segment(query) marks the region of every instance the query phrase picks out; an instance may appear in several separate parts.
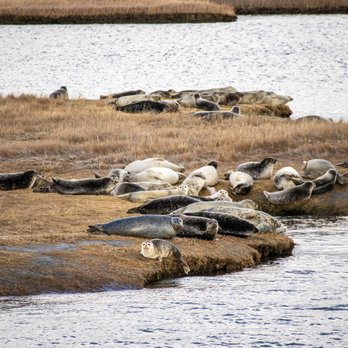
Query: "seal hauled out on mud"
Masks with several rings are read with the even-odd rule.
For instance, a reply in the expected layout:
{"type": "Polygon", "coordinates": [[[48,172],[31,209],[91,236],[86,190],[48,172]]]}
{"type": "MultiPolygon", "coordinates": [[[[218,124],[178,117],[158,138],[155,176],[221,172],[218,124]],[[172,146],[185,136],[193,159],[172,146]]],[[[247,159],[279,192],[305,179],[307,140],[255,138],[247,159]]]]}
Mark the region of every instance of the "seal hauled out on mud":
{"type": "Polygon", "coordinates": [[[274,164],[277,164],[277,160],[276,159],[271,157],[267,157],[262,160],[263,161],[257,162],[248,162],[241,164],[237,167],[237,171],[247,173],[255,180],[267,179],[271,178],[274,164]]]}
{"type": "Polygon", "coordinates": [[[63,194],[79,195],[80,194],[89,194],[94,195],[109,194],[113,190],[117,183],[119,179],[110,177],[106,177],[104,178],[97,178],[79,179],[67,180],[52,178],[52,189],[57,192],[63,194]]]}
{"type": "Polygon", "coordinates": [[[230,184],[231,184],[232,192],[237,195],[245,195],[249,193],[252,187],[253,183],[253,178],[247,173],[236,171],[229,171],[224,174],[225,178],[225,180],[229,180],[230,184]]]}
{"type": "Polygon", "coordinates": [[[118,235],[134,237],[161,238],[169,239],[175,236],[182,229],[183,225],[182,219],[175,217],[159,215],[143,215],[117,219],[104,224],[97,224],[88,226],[88,232],[102,232],[111,235],[118,235]]]}
{"type": "Polygon", "coordinates": [[[313,190],[316,184],[310,181],[307,181],[300,185],[277,192],[271,192],[263,191],[264,194],[268,201],[273,204],[288,204],[293,202],[306,200],[310,198],[313,190]]]}
{"type": "Polygon", "coordinates": [[[177,172],[184,172],[185,168],[183,166],[179,166],[173,163],[161,158],[145,158],[147,159],[140,160],[136,160],[128,164],[124,169],[125,170],[130,173],[138,173],[150,168],[155,167],[162,167],[169,168],[177,172]]]}
{"type": "Polygon", "coordinates": [[[37,171],[33,170],[28,170],[24,172],[10,173],[6,173],[0,174],[0,190],[12,190],[21,189],[32,188],[39,174],[37,171]]]}
{"type": "Polygon", "coordinates": [[[185,274],[189,274],[190,270],[189,266],[183,258],[181,252],[178,247],[177,247],[171,242],[159,239],[152,239],[154,240],[146,241],[142,242],[141,249],[141,253],[145,258],[158,259],[161,263],[163,258],[171,258],[175,260],[180,261],[183,267],[185,274]]]}

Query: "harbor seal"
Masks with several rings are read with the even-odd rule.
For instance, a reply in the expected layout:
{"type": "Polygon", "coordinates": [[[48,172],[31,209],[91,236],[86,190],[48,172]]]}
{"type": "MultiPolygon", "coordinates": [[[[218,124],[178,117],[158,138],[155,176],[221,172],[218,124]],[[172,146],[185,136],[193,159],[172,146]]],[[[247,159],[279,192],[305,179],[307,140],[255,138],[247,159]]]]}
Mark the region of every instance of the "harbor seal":
{"type": "Polygon", "coordinates": [[[233,106],[230,111],[200,111],[187,114],[190,116],[195,116],[200,118],[205,121],[209,121],[217,119],[226,119],[238,117],[240,116],[240,110],[239,106],[233,106]]]}
{"type": "Polygon", "coordinates": [[[199,168],[191,172],[187,177],[192,176],[198,173],[202,173],[206,178],[206,185],[204,186],[215,186],[218,182],[219,181],[217,172],[218,162],[216,161],[212,161],[207,165],[199,168]]]}
{"type": "Polygon", "coordinates": [[[232,193],[233,193],[237,195],[245,195],[249,193],[252,187],[253,183],[253,178],[247,173],[242,172],[238,171],[229,171],[224,174],[225,178],[225,180],[229,180],[232,189],[232,193]]]}
{"type": "Polygon", "coordinates": [[[255,180],[260,180],[267,179],[271,178],[273,170],[273,166],[277,163],[276,159],[271,157],[267,157],[262,160],[263,161],[257,162],[248,162],[241,164],[237,167],[237,171],[247,173],[255,180]]]}
{"type": "Polygon", "coordinates": [[[345,168],[348,168],[348,160],[345,160],[345,161],[338,163],[337,166],[341,166],[345,168]]]}
{"type": "Polygon", "coordinates": [[[121,110],[121,108],[125,107],[132,104],[144,101],[159,101],[161,97],[157,96],[153,96],[155,95],[150,96],[145,94],[138,94],[136,95],[129,95],[120,97],[116,99],[112,99],[109,103],[110,104],[115,105],[116,110],[121,110]]]}
{"type": "Polygon", "coordinates": [[[141,254],[146,258],[154,259],[158,259],[161,264],[163,258],[170,258],[180,262],[186,275],[190,272],[190,268],[182,256],[181,252],[178,247],[171,242],[159,239],[154,239],[150,241],[146,241],[142,242],[141,249],[141,254]]]}
{"type": "MultiPolygon", "coordinates": [[[[107,175],[107,177],[116,178],[118,181],[118,183],[122,183],[124,181],[124,177],[129,173],[123,169],[113,168],[115,169],[111,169],[107,175]]],[[[98,178],[102,178],[103,176],[97,173],[94,173],[95,177],[98,178]]]]}
{"type": "Polygon", "coordinates": [[[31,188],[34,186],[35,182],[37,179],[39,174],[37,171],[33,170],[28,170],[23,172],[9,173],[0,173],[0,190],[11,190],[31,188]]]}
{"type": "Polygon", "coordinates": [[[201,94],[201,97],[205,100],[207,100],[213,102],[217,104],[219,104],[220,98],[220,94],[218,92],[215,92],[211,93],[207,93],[201,94]]]}
{"type": "Polygon", "coordinates": [[[219,191],[209,194],[211,195],[205,196],[192,196],[190,197],[197,198],[201,201],[227,201],[231,202],[233,201],[229,196],[227,191],[223,189],[220,189],[219,191]]]}
{"type": "Polygon", "coordinates": [[[129,182],[148,182],[161,183],[165,182],[173,185],[177,184],[179,180],[185,178],[185,175],[179,172],[177,172],[169,168],[159,167],[153,167],[148,169],[147,169],[138,173],[129,173],[124,176],[124,181],[129,182]]]}
{"type": "Polygon", "coordinates": [[[194,108],[195,106],[195,98],[190,94],[186,95],[185,95],[178,99],[177,101],[179,104],[180,105],[187,108],[194,108]]]}
{"type": "Polygon", "coordinates": [[[63,86],[56,90],[49,95],[49,98],[52,99],[68,99],[68,95],[67,88],[66,86],[63,86]]]}
{"type": "Polygon", "coordinates": [[[158,113],[167,112],[171,111],[171,108],[165,103],[160,101],[148,100],[142,100],[137,102],[136,102],[120,107],[119,110],[123,112],[130,113],[134,113],[153,112],[158,113]]]}
{"type": "Polygon", "coordinates": [[[186,169],[182,166],[177,165],[166,160],[161,158],[145,158],[147,159],[140,160],[136,160],[128,164],[128,165],[123,169],[130,173],[138,173],[150,168],[155,167],[162,167],[169,168],[177,172],[184,172],[185,170],[186,169]]]}
{"type": "Polygon", "coordinates": [[[197,211],[199,212],[185,213],[190,216],[198,216],[216,220],[219,226],[218,233],[221,234],[231,235],[241,237],[246,237],[259,232],[258,228],[252,223],[246,220],[230,214],[216,212],[202,211],[197,211]]]}
{"type": "Polygon", "coordinates": [[[254,224],[258,228],[259,232],[265,233],[266,232],[271,232],[282,233],[286,231],[286,227],[278,220],[274,217],[262,211],[257,210],[253,209],[234,207],[222,207],[216,206],[218,207],[210,208],[206,212],[216,212],[230,214],[246,220],[254,224]]]}
{"type": "Polygon", "coordinates": [[[153,199],[161,197],[176,195],[187,195],[189,189],[187,185],[182,185],[177,188],[160,190],[146,191],[141,191],[133,192],[121,195],[118,195],[117,198],[128,200],[131,202],[146,202],[153,199]]]}
{"type": "Polygon", "coordinates": [[[177,237],[186,238],[195,238],[203,240],[214,240],[218,232],[219,227],[218,222],[214,219],[210,219],[202,217],[189,216],[181,214],[176,215],[172,215],[181,218],[183,222],[183,226],[181,231],[177,233],[177,237]]]}
{"type": "Polygon", "coordinates": [[[201,172],[195,172],[197,173],[192,173],[188,176],[186,178],[182,183],[183,185],[187,185],[189,188],[188,195],[194,195],[198,196],[200,191],[206,186],[207,179],[205,175],[201,172]]]}
{"type": "Polygon", "coordinates": [[[293,167],[289,166],[280,169],[276,172],[273,178],[273,181],[275,185],[278,190],[282,190],[288,188],[290,188],[296,186],[292,179],[293,178],[295,178],[302,179],[302,178],[298,172],[293,167]]]}
{"type": "Polygon", "coordinates": [[[167,183],[156,183],[140,182],[134,183],[128,182],[124,182],[122,183],[118,183],[115,187],[109,194],[115,196],[133,192],[142,191],[147,191],[160,190],[172,188],[172,185],[171,185],[167,183]]]}
{"type": "Polygon", "coordinates": [[[205,211],[211,208],[220,207],[237,207],[244,208],[257,209],[258,205],[253,201],[249,199],[246,199],[239,202],[216,201],[204,201],[193,203],[185,207],[177,209],[177,210],[172,213],[173,214],[181,213],[186,214],[201,211],[205,211]]]}
{"type": "Polygon", "coordinates": [[[291,188],[285,189],[281,191],[271,193],[266,191],[262,192],[270,203],[278,205],[287,204],[300,201],[307,200],[311,197],[312,192],[315,187],[314,183],[310,181],[307,181],[302,184],[291,188]]]}
{"type": "Polygon", "coordinates": [[[335,169],[335,167],[330,161],[322,159],[312,159],[308,161],[303,161],[302,172],[303,170],[304,175],[303,175],[305,178],[314,179],[324,174],[330,169],[335,169]]]}
{"type": "Polygon", "coordinates": [[[88,225],[88,232],[102,232],[109,235],[119,235],[133,237],[160,238],[170,239],[176,235],[183,228],[183,222],[181,218],[161,215],[144,215],[140,216],[136,216],[117,219],[104,224],[88,225]]]}
{"type": "Polygon", "coordinates": [[[200,96],[201,95],[197,93],[195,94],[194,95],[195,103],[195,107],[199,109],[210,111],[219,111],[220,109],[218,105],[218,104],[215,103],[204,99],[200,96]]]}
{"type": "Polygon", "coordinates": [[[97,178],[77,179],[67,180],[52,178],[52,190],[59,193],[64,194],[78,195],[83,194],[97,195],[108,194],[113,190],[116,185],[118,181],[116,178],[107,177],[103,178],[97,178]]]}
{"type": "Polygon", "coordinates": [[[293,100],[293,98],[289,96],[279,95],[273,92],[269,91],[265,91],[259,90],[260,91],[241,92],[237,92],[237,94],[240,98],[239,104],[263,104],[278,105],[282,105],[287,103],[293,100]]]}

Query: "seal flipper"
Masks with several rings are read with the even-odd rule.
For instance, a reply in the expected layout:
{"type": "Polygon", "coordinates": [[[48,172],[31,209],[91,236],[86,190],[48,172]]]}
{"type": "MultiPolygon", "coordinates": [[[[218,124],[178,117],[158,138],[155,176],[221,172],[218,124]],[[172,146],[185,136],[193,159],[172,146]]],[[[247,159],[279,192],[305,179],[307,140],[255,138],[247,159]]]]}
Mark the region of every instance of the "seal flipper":
{"type": "Polygon", "coordinates": [[[94,225],[89,225],[87,231],[87,232],[96,233],[96,234],[101,233],[99,234],[104,233],[105,233],[107,232],[103,231],[103,225],[101,224],[98,224],[94,225]]]}
{"type": "Polygon", "coordinates": [[[98,173],[94,172],[95,179],[96,178],[102,178],[102,176],[98,173]]]}

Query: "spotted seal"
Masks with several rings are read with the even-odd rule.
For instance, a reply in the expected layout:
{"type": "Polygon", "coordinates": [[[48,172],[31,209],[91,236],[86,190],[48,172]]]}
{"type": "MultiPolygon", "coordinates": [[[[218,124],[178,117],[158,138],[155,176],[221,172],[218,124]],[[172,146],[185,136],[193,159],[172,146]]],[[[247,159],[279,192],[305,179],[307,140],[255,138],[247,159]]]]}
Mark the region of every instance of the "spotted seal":
{"type": "Polygon", "coordinates": [[[248,162],[240,164],[237,168],[237,171],[247,173],[255,180],[267,179],[271,178],[273,170],[273,166],[277,163],[276,159],[271,157],[267,157],[262,160],[263,161],[257,162],[248,162]]]}
{"type": "Polygon", "coordinates": [[[141,249],[141,254],[146,258],[154,259],[158,259],[161,264],[163,258],[170,258],[180,262],[186,275],[190,272],[190,268],[182,256],[181,252],[178,247],[171,242],[159,239],[154,239],[150,241],[146,241],[142,242],[141,249]]]}
{"type": "Polygon", "coordinates": [[[302,170],[304,174],[303,176],[306,178],[311,179],[315,179],[320,176],[326,173],[328,169],[335,169],[335,167],[330,161],[322,159],[312,159],[308,161],[303,161],[303,163],[302,170]]]}
{"type": "Polygon", "coordinates": [[[271,192],[263,191],[263,193],[267,199],[270,203],[279,205],[283,204],[287,204],[300,201],[307,200],[311,197],[312,192],[315,187],[315,182],[307,181],[300,185],[277,192],[271,192]]]}
{"type": "Polygon", "coordinates": [[[186,177],[182,184],[187,185],[189,188],[188,195],[196,195],[198,196],[200,191],[206,186],[207,179],[205,175],[201,172],[195,172],[197,173],[192,173],[186,177]]]}
{"type": "Polygon", "coordinates": [[[11,190],[31,188],[34,186],[35,182],[37,179],[39,174],[37,171],[33,170],[28,170],[23,172],[9,173],[0,173],[0,190],[11,190]]]}
{"type": "Polygon", "coordinates": [[[230,214],[208,211],[198,211],[196,212],[185,213],[186,215],[203,217],[216,220],[218,223],[219,228],[218,231],[219,234],[224,234],[236,236],[241,237],[246,237],[259,232],[258,228],[252,223],[246,220],[230,214]]]}
{"type": "Polygon", "coordinates": [[[115,105],[115,109],[117,110],[121,110],[122,112],[122,108],[132,104],[141,102],[146,101],[153,101],[155,102],[160,100],[160,96],[141,94],[137,94],[135,95],[130,95],[119,97],[120,98],[110,100],[108,104],[113,105],[115,105]]]}
{"type": "Polygon", "coordinates": [[[220,109],[218,105],[218,104],[215,103],[202,98],[200,95],[200,94],[197,93],[193,96],[195,100],[195,107],[199,109],[210,111],[219,111],[220,109]]]}
{"type": "Polygon", "coordinates": [[[245,195],[249,193],[253,185],[253,178],[247,173],[236,171],[229,171],[224,174],[224,176],[225,180],[229,180],[232,190],[233,193],[237,195],[245,195]]]}
{"type": "Polygon", "coordinates": [[[49,95],[49,98],[52,99],[68,99],[68,95],[67,88],[66,86],[63,86],[56,90],[49,95]]]}
{"type": "Polygon", "coordinates": [[[146,191],[141,191],[133,192],[121,195],[118,195],[117,198],[128,200],[131,202],[145,202],[156,198],[174,195],[187,195],[189,189],[187,185],[182,185],[177,188],[160,190],[146,191]]]}
{"type": "Polygon", "coordinates": [[[188,177],[194,175],[198,173],[202,173],[206,178],[206,186],[214,186],[219,182],[217,170],[218,166],[218,162],[216,161],[212,161],[208,163],[209,164],[192,171],[188,176],[188,177]]]}
{"type": "Polygon", "coordinates": [[[140,160],[136,160],[132,162],[125,166],[124,170],[125,170],[130,173],[138,173],[150,168],[155,167],[163,167],[171,169],[177,172],[184,172],[185,168],[182,166],[177,165],[164,159],[160,158],[145,158],[147,159],[140,160]]]}
{"type": "Polygon", "coordinates": [[[292,178],[302,179],[300,175],[297,171],[297,170],[290,166],[288,166],[280,169],[276,172],[273,178],[273,181],[277,189],[282,190],[288,188],[294,187],[295,183],[293,182],[292,178]]]}
{"type": "Polygon", "coordinates": [[[110,235],[118,235],[134,237],[159,238],[163,238],[167,239],[174,237],[182,229],[183,225],[182,218],[160,215],[144,215],[140,216],[136,216],[117,219],[104,224],[88,225],[88,232],[101,232],[110,235]]]}
{"type": "Polygon", "coordinates": [[[103,178],[97,178],[77,179],[67,180],[52,178],[52,190],[59,193],[64,194],[78,195],[83,194],[97,195],[108,194],[113,190],[116,185],[118,181],[116,178],[107,177],[103,178]]]}

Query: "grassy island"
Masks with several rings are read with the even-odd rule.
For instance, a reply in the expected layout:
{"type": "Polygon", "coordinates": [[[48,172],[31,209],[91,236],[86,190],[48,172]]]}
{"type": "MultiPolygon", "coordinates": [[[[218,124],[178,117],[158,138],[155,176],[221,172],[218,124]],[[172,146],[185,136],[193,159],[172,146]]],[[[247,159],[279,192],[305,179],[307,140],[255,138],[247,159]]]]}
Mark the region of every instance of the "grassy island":
{"type": "MultiPolygon", "coordinates": [[[[251,107],[241,105],[242,113],[251,115],[235,119],[204,122],[189,116],[184,112],[161,114],[128,114],[116,111],[104,100],[53,100],[31,96],[9,97],[0,98],[0,150],[1,172],[7,173],[32,169],[38,170],[46,177],[76,178],[91,177],[95,171],[104,175],[113,167],[122,167],[133,160],[148,157],[162,157],[186,167],[186,173],[213,160],[219,161],[218,173],[221,180],[217,187],[228,189],[228,182],[223,180],[223,173],[242,162],[261,159],[271,155],[279,160],[281,166],[292,165],[300,171],[302,161],[314,158],[326,158],[334,163],[344,160],[348,151],[348,122],[295,122],[289,119],[252,114],[251,107]]],[[[182,267],[167,259],[160,265],[157,261],[144,259],[140,254],[140,245],[143,239],[90,234],[86,232],[88,225],[126,216],[127,209],[137,205],[111,196],[71,196],[52,193],[37,193],[27,190],[0,191],[0,264],[0,295],[19,295],[55,291],[80,291],[126,287],[142,287],[156,280],[183,275],[182,267]]],[[[290,255],[294,245],[292,240],[279,233],[258,234],[244,239],[230,236],[219,236],[214,242],[176,238],[173,242],[179,246],[192,270],[191,275],[230,272],[253,266],[273,258],[290,255]]],[[[271,180],[257,183],[248,197],[256,200],[264,210],[274,214],[284,214],[348,215],[348,186],[336,186],[333,191],[317,196],[306,203],[296,204],[284,211],[265,202],[262,189],[273,191],[271,180]]],[[[239,201],[245,197],[232,197],[239,201]]]]}

